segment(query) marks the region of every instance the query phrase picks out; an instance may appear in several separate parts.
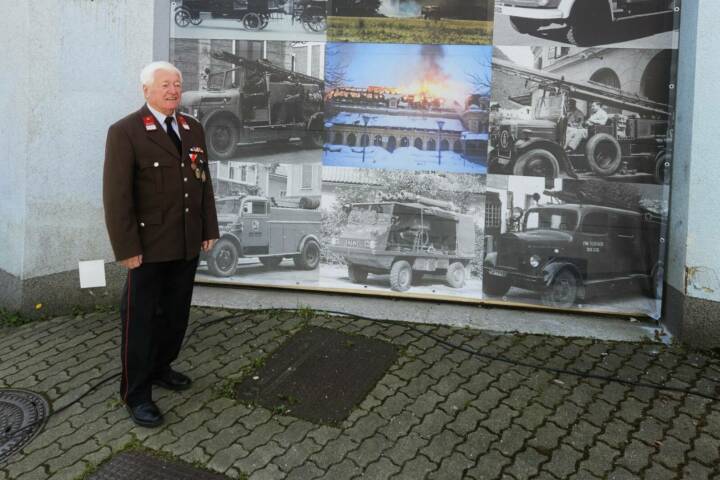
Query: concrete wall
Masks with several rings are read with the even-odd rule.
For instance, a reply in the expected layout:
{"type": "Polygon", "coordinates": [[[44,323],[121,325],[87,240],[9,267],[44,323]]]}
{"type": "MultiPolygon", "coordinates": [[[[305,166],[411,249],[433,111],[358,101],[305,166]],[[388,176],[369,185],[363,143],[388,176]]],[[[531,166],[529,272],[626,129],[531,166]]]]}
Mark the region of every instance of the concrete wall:
{"type": "Polygon", "coordinates": [[[64,288],[54,303],[78,303],[70,299],[80,294],[77,276],[78,261],[92,259],[113,260],[104,225],[101,184],[106,131],[110,124],[142,105],[143,99],[139,85],[139,70],[153,59],[155,23],[153,3],[146,0],[111,0],[99,2],[84,0],[28,0],[12,3],[2,34],[3,66],[0,75],[0,99],[4,114],[0,121],[3,157],[0,185],[4,200],[0,203],[0,230],[3,246],[0,250],[0,282],[3,304],[18,307],[54,301],[45,299],[58,295],[47,288],[49,282],[64,288]]]}
{"type": "Polygon", "coordinates": [[[720,37],[716,22],[720,15],[720,2],[713,0],[701,0],[683,3],[678,74],[675,160],[673,166],[667,283],[664,320],[670,329],[686,342],[703,347],[720,347],[720,260],[718,244],[720,237],[717,203],[717,178],[720,171],[717,153],[720,149],[720,138],[717,134],[717,80],[720,76],[720,61],[717,55],[717,47],[720,37]]]}

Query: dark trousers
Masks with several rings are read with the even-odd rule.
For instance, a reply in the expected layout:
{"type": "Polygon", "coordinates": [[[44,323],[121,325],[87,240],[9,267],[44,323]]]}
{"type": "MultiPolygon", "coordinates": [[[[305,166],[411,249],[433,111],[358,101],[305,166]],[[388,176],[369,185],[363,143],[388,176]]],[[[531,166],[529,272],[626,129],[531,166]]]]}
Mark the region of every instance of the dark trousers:
{"type": "Polygon", "coordinates": [[[132,407],[151,400],[152,384],[153,379],[170,369],[170,365],[178,356],[187,327],[195,274],[198,262],[197,256],[195,259],[152,263],[144,263],[138,268],[129,270],[120,304],[122,327],[121,353],[122,373],[120,391],[122,399],[132,407]]]}

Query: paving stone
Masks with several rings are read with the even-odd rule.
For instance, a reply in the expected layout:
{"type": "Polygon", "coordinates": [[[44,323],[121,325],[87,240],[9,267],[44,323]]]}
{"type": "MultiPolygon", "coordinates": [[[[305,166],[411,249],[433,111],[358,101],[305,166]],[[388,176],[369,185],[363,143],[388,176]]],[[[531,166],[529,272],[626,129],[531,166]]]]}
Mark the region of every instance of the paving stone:
{"type": "Polygon", "coordinates": [[[606,477],[608,472],[612,467],[613,462],[616,457],[620,455],[620,452],[610,447],[606,444],[601,442],[597,442],[588,450],[587,458],[580,463],[580,467],[591,472],[597,476],[602,478],[606,477]]]}
{"type": "Polygon", "coordinates": [[[582,453],[562,443],[559,448],[553,451],[550,461],[543,465],[542,470],[550,473],[559,478],[566,478],[577,470],[576,465],[578,461],[583,457],[582,453]]]}
{"type": "Polygon", "coordinates": [[[310,438],[306,438],[302,441],[291,445],[284,445],[288,448],[284,453],[273,460],[273,463],[277,464],[283,472],[293,471],[302,465],[315,453],[320,451],[323,447],[310,438]]]}
{"type": "Polygon", "coordinates": [[[500,475],[501,471],[511,463],[511,459],[506,457],[496,450],[493,450],[488,453],[479,457],[478,458],[474,467],[470,468],[466,473],[467,478],[470,478],[478,480],[495,480],[501,477],[500,475]]]}
{"type": "Polygon", "coordinates": [[[323,478],[332,479],[349,479],[362,473],[361,469],[350,459],[346,459],[334,465],[333,465],[328,469],[323,478]]]}
{"type": "Polygon", "coordinates": [[[394,446],[385,453],[396,465],[403,465],[411,459],[417,456],[417,454],[429,441],[412,432],[409,435],[398,440],[394,446]]]}
{"type": "Polygon", "coordinates": [[[464,455],[458,452],[454,452],[453,454],[444,458],[436,470],[430,473],[427,478],[430,480],[441,480],[462,479],[464,476],[466,471],[473,467],[475,462],[469,459],[464,455]]]}
{"type": "Polygon", "coordinates": [[[320,469],[312,463],[306,463],[303,465],[298,467],[293,470],[287,475],[286,480],[311,480],[320,477],[324,475],[324,471],[320,469]]]}
{"type": "Polygon", "coordinates": [[[617,460],[617,464],[637,474],[649,464],[650,460],[650,455],[654,453],[654,449],[637,440],[632,440],[623,450],[622,456],[617,460]]]}
{"type": "Polygon", "coordinates": [[[518,453],[513,457],[512,464],[507,468],[506,472],[514,477],[518,479],[524,479],[531,478],[539,473],[540,465],[548,460],[547,456],[542,454],[532,447],[530,447],[518,453]]]}
{"type": "Polygon", "coordinates": [[[348,454],[348,458],[352,459],[359,467],[363,468],[369,464],[378,460],[388,450],[393,446],[393,442],[390,441],[381,436],[374,436],[364,440],[359,447],[348,454]]]}
{"type": "Polygon", "coordinates": [[[250,474],[267,466],[270,461],[275,457],[283,453],[286,451],[275,442],[269,442],[256,448],[248,455],[235,462],[232,466],[243,472],[250,474]]]}
{"type": "Polygon", "coordinates": [[[363,472],[358,478],[378,480],[386,480],[391,478],[400,471],[400,467],[391,462],[387,457],[383,457],[376,461],[366,466],[363,472]]]}
{"type": "Polygon", "coordinates": [[[342,436],[334,440],[329,441],[323,448],[322,450],[314,454],[310,459],[312,461],[319,467],[324,470],[330,466],[340,462],[344,458],[347,456],[350,451],[354,450],[359,446],[358,442],[347,436],[342,436]]]}

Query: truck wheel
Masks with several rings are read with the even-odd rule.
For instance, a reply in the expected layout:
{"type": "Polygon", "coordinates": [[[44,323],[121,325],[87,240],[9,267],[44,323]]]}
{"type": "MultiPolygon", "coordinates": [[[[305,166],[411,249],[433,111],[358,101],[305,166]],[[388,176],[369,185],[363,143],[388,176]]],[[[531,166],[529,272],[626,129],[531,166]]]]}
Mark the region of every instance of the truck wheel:
{"type": "Polygon", "coordinates": [[[513,29],[519,33],[526,34],[535,33],[542,24],[536,20],[518,17],[510,16],[510,23],[513,29]]]}
{"type": "Polygon", "coordinates": [[[663,262],[659,262],[653,267],[650,278],[647,281],[647,293],[651,298],[660,299],[662,298],[663,287],[664,281],[664,266],[663,262]]]}
{"type": "Polygon", "coordinates": [[[238,252],[236,247],[229,239],[225,238],[217,241],[207,258],[207,263],[209,271],[212,275],[219,277],[228,277],[234,274],[237,266],[238,258],[238,252]]]}
{"type": "Polygon", "coordinates": [[[495,296],[504,296],[508,292],[511,287],[510,281],[506,278],[492,277],[488,275],[483,275],[483,292],[488,295],[495,296]]]}
{"type": "Polygon", "coordinates": [[[622,151],[619,143],[616,138],[609,134],[605,133],[599,133],[588,139],[585,149],[586,157],[591,168],[595,173],[603,177],[613,175],[620,167],[622,163],[622,151]]]}
{"type": "Polygon", "coordinates": [[[367,280],[368,276],[368,271],[363,268],[356,265],[348,264],[348,275],[351,282],[356,284],[363,283],[367,280]]]}
{"type": "Polygon", "coordinates": [[[461,288],[465,285],[467,272],[464,265],[460,262],[452,262],[448,267],[446,274],[446,280],[449,286],[453,288],[461,288]]]}
{"type": "Polygon", "coordinates": [[[306,30],[319,33],[323,32],[327,29],[326,12],[322,9],[318,7],[309,7],[303,12],[301,20],[302,20],[303,26],[306,30]]]}
{"type": "Polygon", "coordinates": [[[262,263],[264,267],[272,269],[276,268],[279,266],[283,259],[283,257],[279,256],[275,256],[273,257],[259,257],[260,262],[262,263]]]}
{"type": "Polygon", "coordinates": [[[670,157],[665,151],[656,158],[654,177],[656,183],[661,185],[665,185],[669,184],[671,170],[670,157]]]}
{"type": "Polygon", "coordinates": [[[406,291],[410,288],[412,281],[412,269],[410,263],[404,260],[399,260],[392,265],[390,272],[390,284],[392,290],[401,292],[406,291]]]}
{"type": "Polygon", "coordinates": [[[513,175],[542,177],[549,178],[555,178],[559,176],[559,164],[557,158],[550,151],[539,148],[530,150],[519,156],[515,162],[513,169],[513,175]]]}
{"type": "Polygon", "coordinates": [[[261,30],[264,26],[263,25],[263,20],[259,14],[253,12],[249,12],[243,16],[242,21],[243,26],[246,30],[255,31],[261,30]]]}
{"type": "Polygon", "coordinates": [[[185,27],[189,25],[192,21],[192,17],[189,9],[185,8],[181,8],[176,11],[174,16],[174,20],[176,24],[180,27],[185,27]]]}
{"type": "Polygon", "coordinates": [[[223,160],[232,158],[234,154],[238,140],[239,135],[237,127],[234,124],[232,119],[226,117],[224,118],[218,118],[210,121],[206,127],[206,136],[209,156],[214,159],[219,159],[223,160]]]}
{"type": "Polygon", "coordinates": [[[307,270],[313,270],[318,266],[320,258],[320,246],[314,239],[306,241],[300,254],[294,256],[293,259],[295,266],[300,269],[307,270]]]}
{"type": "Polygon", "coordinates": [[[604,43],[604,39],[597,36],[602,33],[607,33],[612,26],[608,2],[599,2],[595,0],[577,1],[568,22],[568,26],[566,38],[569,43],[580,46],[590,46],[597,44],[604,43]]]}
{"type": "Polygon", "coordinates": [[[569,269],[563,269],[553,279],[551,285],[542,293],[542,300],[545,305],[554,307],[565,308],[571,307],[575,304],[579,288],[579,282],[577,277],[569,269]]]}

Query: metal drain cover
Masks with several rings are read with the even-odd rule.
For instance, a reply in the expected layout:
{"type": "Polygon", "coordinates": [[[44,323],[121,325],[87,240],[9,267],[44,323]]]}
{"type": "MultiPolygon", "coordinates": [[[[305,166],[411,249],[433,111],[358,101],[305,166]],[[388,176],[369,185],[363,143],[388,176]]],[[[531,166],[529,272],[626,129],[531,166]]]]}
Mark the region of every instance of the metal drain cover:
{"type": "Polygon", "coordinates": [[[49,412],[49,406],[46,400],[39,395],[29,391],[13,389],[0,389],[0,464],[4,464],[12,454],[18,451],[31,441],[43,427],[49,412]]]}
{"type": "Polygon", "coordinates": [[[113,458],[92,475],[89,480],[227,480],[228,477],[198,469],[178,461],[173,461],[156,457],[143,452],[130,451],[121,453],[113,458]]]}

